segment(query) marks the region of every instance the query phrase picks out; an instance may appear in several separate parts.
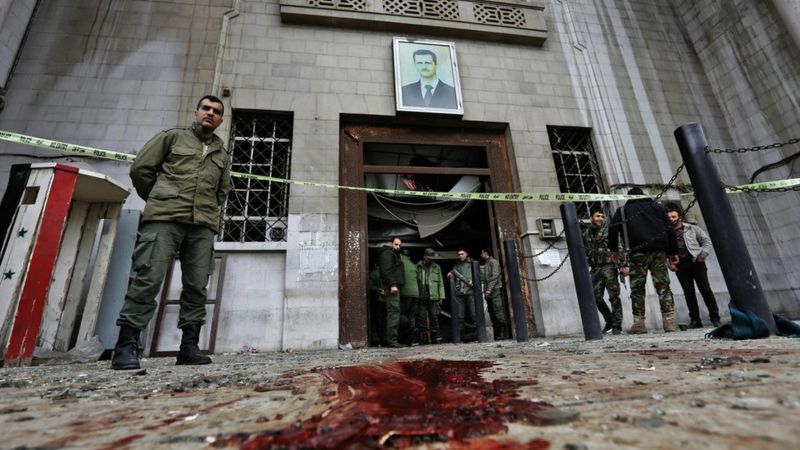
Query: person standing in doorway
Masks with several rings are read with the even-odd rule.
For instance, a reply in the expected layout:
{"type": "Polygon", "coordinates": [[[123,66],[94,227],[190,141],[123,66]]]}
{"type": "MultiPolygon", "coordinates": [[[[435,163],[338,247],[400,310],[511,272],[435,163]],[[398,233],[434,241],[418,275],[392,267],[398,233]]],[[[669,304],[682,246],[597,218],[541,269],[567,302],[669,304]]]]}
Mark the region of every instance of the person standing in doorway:
{"type": "Polygon", "coordinates": [[[379,345],[384,335],[386,317],[386,313],[384,291],[382,286],[379,267],[376,263],[368,276],[369,289],[371,309],[371,337],[373,345],[379,345]]]}
{"type": "Polygon", "coordinates": [[[205,324],[206,308],[206,286],[210,275],[214,270],[214,237],[219,228],[220,210],[230,189],[230,156],[222,141],[214,132],[222,122],[224,106],[218,98],[208,95],[200,99],[194,114],[194,122],[190,127],[168,129],[151,138],[138,153],[130,170],[131,180],[138,195],[146,201],[133,258],[133,267],[136,273],[128,289],[117,323],[120,327],[119,335],[112,360],[112,368],[118,370],[138,369],[140,365],[138,355],[139,335],[151,319],[157,305],[155,300],[172,261],[178,256],[181,264],[182,280],[178,326],[183,332],[177,359],[179,365],[211,364],[211,359],[201,353],[198,346],[201,327],[205,324]]]}
{"type": "MultiPolygon", "coordinates": [[[[631,296],[634,325],[629,329],[628,334],[640,334],[647,333],[645,322],[645,297],[647,274],[651,274],[658,298],[665,332],[673,332],[677,330],[674,312],[674,302],[667,267],[668,257],[673,263],[677,261],[677,248],[674,228],[667,219],[665,207],[649,198],[630,199],[614,213],[609,229],[609,249],[618,249],[621,235],[626,232],[630,246],[629,265],[631,296]]],[[[636,186],[628,191],[628,195],[643,195],[643,191],[636,186]]],[[[622,256],[620,252],[612,252],[613,262],[619,262],[622,256]]],[[[627,270],[623,269],[623,274],[627,274],[627,270]]]]}
{"type": "Polygon", "coordinates": [[[621,334],[622,312],[620,294],[619,271],[612,259],[608,244],[608,228],[605,222],[605,215],[603,210],[598,207],[591,211],[589,227],[584,231],[583,236],[588,262],[591,269],[591,276],[596,304],[605,321],[604,334],[611,330],[613,334],[621,334]],[[604,291],[608,291],[611,310],[605,302],[604,291]]]}
{"type": "Polygon", "coordinates": [[[503,304],[503,284],[500,264],[491,254],[491,249],[485,248],[481,250],[480,257],[484,261],[483,272],[483,293],[487,302],[489,313],[493,328],[494,340],[506,339],[506,322],[503,304]]]}
{"type": "Polygon", "coordinates": [[[670,270],[674,270],[683,290],[690,317],[690,323],[688,328],[702,328],[697,299],[694,286],[696,283],[707,308],[712,325],[716,327],[720,326],[720,319],[718,306],[713,292],[709,283],[705,261],[712,249],[712,242],[704,230],[698,226],[683,222],[683,214],[680,208],[672,205],[667,212],[668,217],[675,228],[679,259],[677,265],[670,265],[670,270]]]}
{"type": "Polygon", "coordinates": [[[461,328],[461,335],[466,336],[466,320],[474,327],[475,321],[475,305],[473,297],[472,260],[469,256],[467,251],[464,247],[460,247],[457,251],[457,261],[452,271],[448,272],[448,277],[455,278],[456,291],[452,297],[453,302],[451,314],[454,319],[458,318],[461,328]],[[466,305],[467,316],[465,319],[465,306],[466,305]]]}
{"type": "Polygon", "coordinates": [[[426,247],[422,261],[417,263],[417,278],[420,297],[417,309],[416,323],[419,331],[419,344],[433,344],[438,343],[439,335],[439,325],[438,318],[440,310],[440,303],[445,297],[444,283],[441,268],[432,258],[436,255],[435,250],[426,247]]]}
{"type": "Polygon", "coordinates": [[[378,256],[378,262],[382,287],[384,294],[386,313],[386,318],[383,345],[393,348],[405,347],[398,342],[398,335],[401,312],[400,305],[400,291],[405,281],[404,267],[401,258],[400,253],[402,242],[398,236],[391,240],[389,244],[379,249],[378,256]]]}
{"type": "Polygon", "coordinates": [[[408,106],[453,109],[457,109],[456,93],[455,88],[440,79],[437,72],[437,56],[433,51],[425,49],[418,49],[412,55],[414,65],[420,77],[418,81],[402,86],[403,105],[408,106]]]}

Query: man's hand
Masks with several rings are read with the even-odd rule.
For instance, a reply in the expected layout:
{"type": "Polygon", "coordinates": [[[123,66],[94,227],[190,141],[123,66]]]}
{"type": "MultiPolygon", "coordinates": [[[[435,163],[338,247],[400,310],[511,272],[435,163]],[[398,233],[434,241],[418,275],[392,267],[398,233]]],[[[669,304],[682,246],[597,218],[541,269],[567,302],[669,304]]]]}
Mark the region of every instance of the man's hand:
{"type": "Polygon", "coordinates": [[[381,296],[385,295],[385,290],[381,288],[380,290],[379,288],[379,293],[381,296]]]}
{"type": "Polygon", "coordinates": [[[629,276],[630,270],[631,269],[627,266],[624,266],[619,268],[619,273],[624,276],[629,276]]]}
{"type": "Polygon", "coordinates": [[[695,259],[696,262],[700,262],[701,263],[705,261],[705,256],[703,255],[698,255],[695,259]]]}
{"type": "Polygon", "coordinates": [[[491,292],[492,292],[491,290],[487,290],[483,293],[487,296],[491,296],[491,292]]]}
{"type": "Polygon", "coordinates": [[[396,294],[399,290],[397,286],[391,286],[390,290],[391,294],[396,294]]]}
{"type": "Polygon", "coordinates": [[[467,280],[467,282],[468,286],[472,287],[473,285],[473,284],[472,280],[467,280]]]}
{"type": "Polygon", "coordinates": [[[668,264],[675,266],[677,266],[678,263],[680,259],[678,255],[671,255],[668,260],[668,264]]]}
{"type": "Polygon", "coordinates": [[[452,270],[451,272],[448,272],[447,277],[452,278],[453,276],[452,270]]]}
{"type": "Polygon", "coordinates": [[[612,252],[611,255],[612,261],[616,264],[618,264],[620,260],[621,256],[621,253],[619,252],[612,252]]]}

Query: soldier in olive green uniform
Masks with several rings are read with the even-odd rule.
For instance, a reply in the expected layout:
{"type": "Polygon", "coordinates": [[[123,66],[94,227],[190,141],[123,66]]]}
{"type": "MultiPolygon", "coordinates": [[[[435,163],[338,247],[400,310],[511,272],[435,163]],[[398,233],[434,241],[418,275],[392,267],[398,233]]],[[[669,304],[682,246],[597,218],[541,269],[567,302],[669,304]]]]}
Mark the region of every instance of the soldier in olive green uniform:
{"type": "Polygon", "coordinates": [[[483,292],[488,305],[488,309],[493,328],[494,340],[500,340],[505,338],[506,328],[506,322],[502,299],[503,297],[503,284],[500,263],[496,259],[491,256],[491,250],[487,248],[481,250],[481,257],[484,261],[484,265],[482,269],[483,292]]]}
{"type": "Polygon", "coordinates": [[[469,258],[467,250],[462,247],[457,250],[458,259],[452,271],[448,273],[448,277],[455,277],[456,292],[453,296],[452,314],[453,318],[457,317],[461,325],[461,335],[465,337],[465,327],[466,323],[464,313],[464,309],[466,304],[467,316],[466,318],[474,328],[476,315],[475,314],[475,305],[473,295],[472,266],[473,259],[469,258]]]}
{"type": "Polygon", "coordinates": [[[398,331],[401,313],[400,306],[400,290],[405,282],[404,267],[400,255],[400,249],[402,242],[400,238],[394,237],[391,244],[380,248],[378,252],[378,260],[381,282],[381,286],[384,291],[384,296],[386,308],[386,324],[383,345],[394,348],[404,347],[398,341],[398,331]]]}
{"type": "Polygon", "coordinates": [[[611,252],[608,247],[608,228],[605,223],[605,217],[603,209],[593,209],[590,218],[592,224],[584,231],[583,236],[588,262],[591,269],[591,276],[596,304],[606,323],[603,332],[611,331],[615,334],[621,334],[622,310],[620,295],[619,271],[611,256],[611,252]],[[610,311],[604,300],[604,293],[606,289],[609,294],[610,311]]]}
{"type": "Polygon", "coordinates": [[[130,285],[117,323],[121,328],[112,363],[112,369],[139,369],[138,340],[141,331],[151,319],[156,307],[155,297],[159,291],[169,265],[176,256],[180,257],[182,276],[181,304],[177,326],[184,331],[176,364],[207,364],[212,361],[200,352],[198,346],[200,330],[205,322],[206,287],[209,276],[214,271],[213,256],[214,236],[218,230],[220,218],[219,210],[226,198],[230,187],[230,156],[221,139],[213,131],[222,123],[223,105],[217,97],[205,96],[198,103],[193,125],[188,128],[177,128],[164,131],[154,137],[139,151],[130,171],[131,180],[139,196],[146,201],[132,262],[136,275],[130,285]]]}
{"type": "Polygon", "coordinates": [[[410,345],[416,340],[418,340],[415,321],[417,305],[419,298],[419,289],[417,281],[416,266],[405,252],[400,254],[404,270],[404,283],[400,290],[400,301],[401,315],[399,331],[399,341],[404,344],[410,345]]]}
{"type": "Polygon", "coordinates": [[[438,318],[440,310],[440,303],[445,297],[444,283],[440,266],[431,259],[436,254],[432,248],[426,248],[422,260],[416,264],[417,283],[419,287],[420,299],[418,303],[416,321],[420,344],[438,343],[439,325],[438,318]]]}

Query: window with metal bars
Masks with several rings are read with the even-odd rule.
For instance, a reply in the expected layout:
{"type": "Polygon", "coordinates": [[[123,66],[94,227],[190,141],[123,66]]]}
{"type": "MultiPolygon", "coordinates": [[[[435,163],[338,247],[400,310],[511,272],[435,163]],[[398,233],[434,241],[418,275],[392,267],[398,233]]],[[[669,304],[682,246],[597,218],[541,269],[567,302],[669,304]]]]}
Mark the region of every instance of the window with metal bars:
{"type": "MultiPolygon", "coordinates": [[[[287,233],[289,185],[285,183],[233,176],[231,190],[225,205],[219,239],[223,242],[251,243],[256,242],[285,242],[287,233]]],[[[232,122],[229,144],[232,162],[231,171],[287,179],[290,175],[290,168],[293,118],[291,113],[269,113],[256,111],[234,110],[232,114],[232,122]]]]}
{"type": "MultiPolygon", "coordinates": [[[[591,138],[591,129],[587,128],[548,126],[547,129],[560,190],[564,193],[604,193],[605,189],[600,172],[591,138]]],[[[576,204],[578,217],[588,218],[591,210],[596,207],[603,207],[603,202],[582,202],[576,204]]]]}

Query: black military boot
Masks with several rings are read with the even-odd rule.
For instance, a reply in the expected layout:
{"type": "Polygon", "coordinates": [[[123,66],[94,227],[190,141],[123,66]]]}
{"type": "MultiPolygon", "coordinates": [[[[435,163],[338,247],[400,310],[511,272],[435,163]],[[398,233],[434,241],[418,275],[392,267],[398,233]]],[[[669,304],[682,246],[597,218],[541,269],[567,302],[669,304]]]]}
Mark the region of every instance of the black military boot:
{"type": "Polygon", "coordinates": [[[202,324],[188,325],[182,328],[183,332],[179,351],[176,362],[177,365],[200,365],[209,364],[212,362],[210,358],[202,354],[198,346],[200,331],[202,324]]]}
{"type": "Polygon", "coordinates": [[[117,370],[124,370],[139,369],[140,367],[138,356],[138,341],[141,330],[132,327],[127,325],[121,325],[117,342],[114,351],[112,362],[112,369],[117,370]]]}

